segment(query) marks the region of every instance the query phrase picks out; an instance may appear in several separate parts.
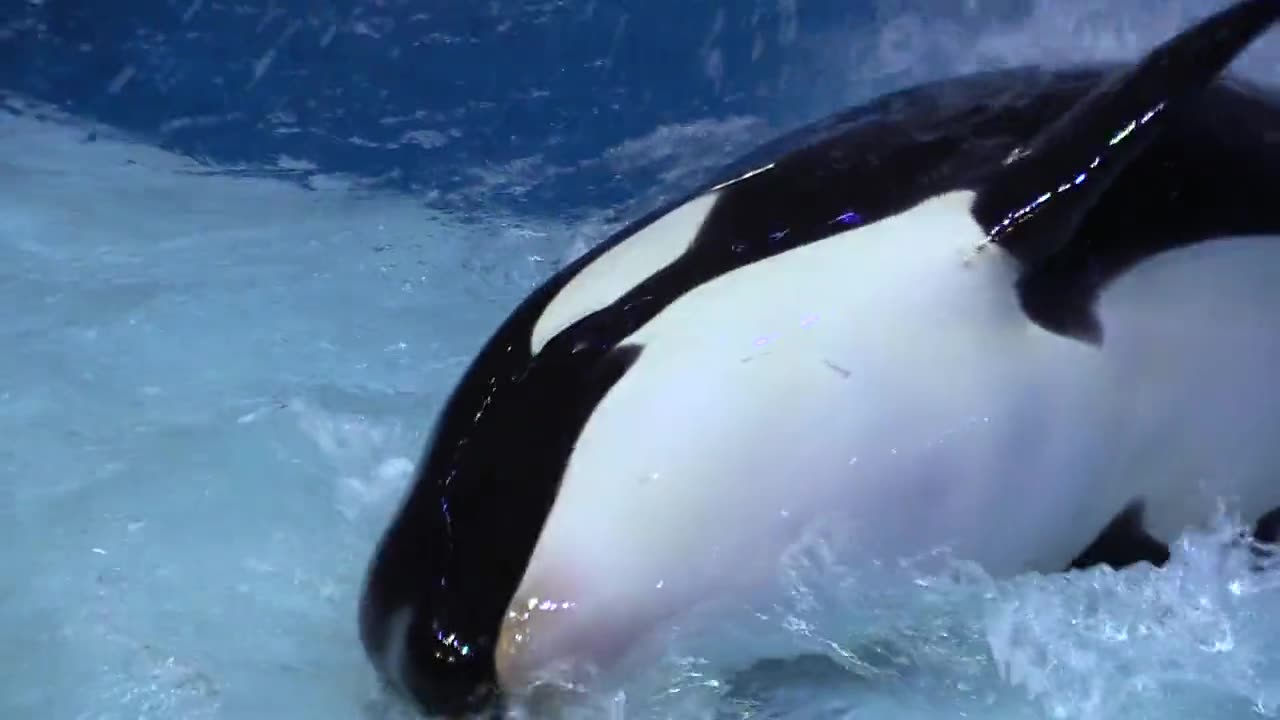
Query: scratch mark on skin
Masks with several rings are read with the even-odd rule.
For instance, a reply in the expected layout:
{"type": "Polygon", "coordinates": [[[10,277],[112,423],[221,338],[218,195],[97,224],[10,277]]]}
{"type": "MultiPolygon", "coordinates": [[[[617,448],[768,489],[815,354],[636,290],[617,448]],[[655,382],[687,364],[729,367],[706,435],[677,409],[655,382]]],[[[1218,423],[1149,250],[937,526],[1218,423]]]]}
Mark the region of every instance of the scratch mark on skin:
{"type": "Polygon", "coordinates": [[[825,365],[833,371],[841,376],[842,378],[847,379],[852,375],[851,371],[834,363],[829,360],[824,359],[823,361],[825,365]]]}

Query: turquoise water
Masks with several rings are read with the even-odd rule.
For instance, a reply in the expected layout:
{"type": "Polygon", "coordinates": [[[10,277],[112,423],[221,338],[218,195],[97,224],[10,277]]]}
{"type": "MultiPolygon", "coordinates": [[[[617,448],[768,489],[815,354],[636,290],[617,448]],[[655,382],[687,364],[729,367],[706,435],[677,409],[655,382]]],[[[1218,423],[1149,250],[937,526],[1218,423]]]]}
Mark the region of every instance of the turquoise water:
{"type": "MultiPolygon", "coordinates": [[[[0,592],[0,717],[16,720],[172,718],[395,718],[404,713],[380,694],[355,638],[354,603],[367,556],[407,483],[434,413],[475,349],[524,291],[640,208],[682,187],[790,119],[741,106],[665,122],[657,112],[581,157],[530,154],[488,163],[462,151],[458,186],[391,185],[347,166],[264,145],[252,157],[199,162],[167,150],[151,133],[134,137],[8,93],[0,113],[0,305],[8,309],[0,328],[0,592]],[[623,184],[568,213],[560,212],[594,171],[623,184]],[[563,206],[538,205],[539,189],[556,177],[577,178],[553,187],[563,206]],[[450,203],[460,194],[473,203],[466,214],[450,203]]],[[[1247,551],[1231,544],[1228,518],[1214,531],[1186,536],[1168,570],[1100,571],[996,583],[969,567],[931,578],[904,570],[893,583],[842,568],[823,534],[796,552],[778,579],[792,590],[782,607],[710,607],[661,638],[663,661],[638,669],[625,688],[588,689],[567,715],[590,718],[1189,718],[1274,716],[1280,696],[1276,575],[1246,573],[1247,551]],[[805,660],[744,672],[737,658],[759,648],[785,649],[805,660]]],[[[1065,17],[1061,5],[1037,4],[1022,22],[972,35],[953,33],[930,16],[886,15],[876,32],[801,24],[789,43],[848,70],[848,84],[815,86],[798,118],[945,66],[917,67],[915,57],[953,57],[952,67],[1044,57],[1057,61],[1130,55],[1216,3],[1136,3],[1122,11],[1096,1],[1065,17]],[[841,40],[858,43],[876,62],[855,65],[841,40]]],[[[454,118],[414,148],[483,131],[454,118]]],[[[1269,40],[1241,64],[1254,73],[1273,67],[1277,43],[1269,40]]],[[[776,19],[805,5],[764,3],[776,19]]],[[[623,90],[651,81],[614,79],[623,90]]]]}

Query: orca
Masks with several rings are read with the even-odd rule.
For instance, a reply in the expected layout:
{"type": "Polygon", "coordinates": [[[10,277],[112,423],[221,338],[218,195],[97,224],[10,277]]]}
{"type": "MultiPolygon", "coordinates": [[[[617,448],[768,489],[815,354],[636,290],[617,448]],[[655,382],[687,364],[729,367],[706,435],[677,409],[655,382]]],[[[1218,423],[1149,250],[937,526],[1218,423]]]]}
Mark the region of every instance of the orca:
{"type": "Polygon", "coordinates": [[[1054,69],[1032,66],[977,73],[899,90],[784,136],[758,150],[694,193],[649,213],[570,263],[521,302],[485,343],[445,404],[411,486],[372,555],[358,612],[362,644],[385,683],[428,715],[499,714],[544,668],[564,660],[609,668],[656,629],[712,599],[773,592],[780,557],[817,517],[838,515],[865,561],[915,556],[941,546],[997,576],[1167,560],[1169,543],[1228,503],[1245,522],[1272,523],[1280,503],[1280,390],[1272,390],[1280,356],[1280,95],[1227,73],[1235,58],[1280,17],[1280,0],[1242,0],[1193,24],[1135,62],[1054,69]]]}

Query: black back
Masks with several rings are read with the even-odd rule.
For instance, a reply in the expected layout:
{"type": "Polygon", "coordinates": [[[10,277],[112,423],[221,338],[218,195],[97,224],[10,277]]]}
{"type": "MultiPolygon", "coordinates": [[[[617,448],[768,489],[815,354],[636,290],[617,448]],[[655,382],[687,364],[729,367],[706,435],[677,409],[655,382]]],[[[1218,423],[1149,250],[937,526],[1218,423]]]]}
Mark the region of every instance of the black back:
{"type": "MultiPolygon", "coordinates": [[[[678,205],[674,202],[637,221],[568,266],[527,298],[491,337],[448,400],[406,501],[380,543],[369,571],[360,616],[362,641],[383,674],[404,677],[404,690],[430,713],[454,713],[494,706],[494,650],[505,615],[553,503],[573,444],[595,406],[644,350],[620,344],[628,335],[690,289],[744,265],[907,210],[927,197],[962,188],[979,192],[974,216],[1027,265],[1019,290],[1032,319],[1053,330],[1096,341],[1100,336],[1091,323],[1091,301],[1108,281],[1143,259],[1171,248],[1239,233],[1280,233],[1280,206],[1270,198],[1280,178],[1280,105],[1265,92],[1233,81],[1198,88],[1213,75],[1174,64],[1082,68],[1063,71],[1023,68],[978,74],[896,92],[787,136],[753,154],[752,161],[774,166],[724,188],[689,252],[617,300],[556,335],[535,358],[529,351],[532,328],[556,292],[599,255],[678,205]],[[1103,153],[1107,124],[1122,129],[1132,116],[1116,89],[1146,66],[1144,103],[1160,83],[1179,92],[1135,152],[1113,158],[1106,175],[1083,192],[1046,204],[1012,232],[1005,221],[1025,200],[1059,187],[1063,173],[1103,153]],[[407,605],[415,608],[400,674],[382,666],[392,612],[407,605]],[[1061,119],[1082,107],[1094,109],[1080,126],[1061,126],[1061,119]],[[1037,247],[1037,225],[1052,239],[1037,247]],[[1185,91],[1184,75],[1204,96],[1185,91]]],[[[1280,0],[1249,0],[1227,12],[1256,31],[1280,0]]]]}

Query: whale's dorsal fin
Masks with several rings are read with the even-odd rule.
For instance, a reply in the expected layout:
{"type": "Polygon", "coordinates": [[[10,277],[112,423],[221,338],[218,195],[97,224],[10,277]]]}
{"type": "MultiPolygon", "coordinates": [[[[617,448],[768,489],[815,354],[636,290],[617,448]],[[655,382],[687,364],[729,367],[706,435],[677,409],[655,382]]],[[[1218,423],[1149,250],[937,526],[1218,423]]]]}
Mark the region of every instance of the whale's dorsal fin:
{"type": "Polygon", "coordinates": [[[1122,173],[1146,150],[1183,107],[1193,104],[1242,51],[1280,18],[1280,0],[1243,0],[1204,19],[1154,49],[1133,65],[1104,80],[1072,109],[1013,152],[977,196],[971,211],[993,242],[1015,257],[1023,266],[1019,289],[1023,309],[1033,321],[1051,331],[1092,343],[1101,343],[1102,329],[1092,307],[1096,287],[1054,271],[1055,259],[1076,242],[1089,242],[1077,234],[1090,212],[1122,173]],[[1063,282],[1081,284],[1081,288],[1063,287],[1063,282]]]}
{"type": "Polygon", "coordinates": [[[1034,269],[1066,247],[1090,209],[1131,162],[1142,154],[1166,123],[1165,117],[1196,98],[1248,45],[1280,18],[1280,0],[1243,0],[1195,24],[1149,52],[1138,63],[1104,81],[1071,110],[1009,156],[1004,167],[976,198],[973,213],[995,242],[1018,259],[1026,269],[1034,269]]]}

